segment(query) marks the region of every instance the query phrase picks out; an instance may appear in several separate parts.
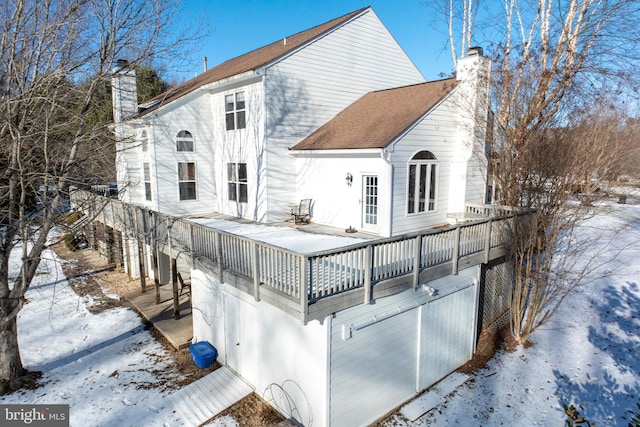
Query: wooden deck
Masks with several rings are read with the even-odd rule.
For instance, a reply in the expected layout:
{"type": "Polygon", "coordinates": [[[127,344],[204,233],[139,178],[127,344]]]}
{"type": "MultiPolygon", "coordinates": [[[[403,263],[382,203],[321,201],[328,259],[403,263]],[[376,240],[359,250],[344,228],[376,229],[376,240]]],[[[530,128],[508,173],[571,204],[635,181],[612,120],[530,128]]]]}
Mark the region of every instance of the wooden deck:
{"type": "Polygon", "coordinates": [[[156,293],[153,286],[149,286],[145,292],[128,300],[134,307],[145,319],[153,324],[157,331],[176,349],[180,349],[188,347],[191,343],[193,335],[193,326],[190,303],[188,297],[185,293],[179,297],[180,310],[181,315],[179,319],[175,319],[174,314],[172,285],[162,285],[160,288],[161,303],[156,305],[156,293]]]}
{"type": "Polygon", "coordinates": [[[227,367],[223,366],[217,369],[210,374],[180,389],[168,397],[171,406],[175,409],[176,413],[186,426],[199,426],[253,392],[249,384],[227,367]]]}
{"type": "Polygon", "coordinates": [[[429,230],[396,237],[364,241],[350,246],[312,253],[300,253],[193,222],[186,218],[180,218],[77,190],[72,195],[72,207],[86,212],[90,218],[120,232],[123,238],[135,239],[175,259],[180,255],[188,259],[193,268],[205,271],[255,298],[273,305],[298,318],[305,323],[360,304],[367,304],[376,298],[394,294],[438,278],[457,273],[461,269],[488,262],[505,255],[511,221],[522,214],[511,213],[501,216],[483,207],[469,207],[474,214],[494,215],[486,219],[462,223],[435,230],[429,230]]]}

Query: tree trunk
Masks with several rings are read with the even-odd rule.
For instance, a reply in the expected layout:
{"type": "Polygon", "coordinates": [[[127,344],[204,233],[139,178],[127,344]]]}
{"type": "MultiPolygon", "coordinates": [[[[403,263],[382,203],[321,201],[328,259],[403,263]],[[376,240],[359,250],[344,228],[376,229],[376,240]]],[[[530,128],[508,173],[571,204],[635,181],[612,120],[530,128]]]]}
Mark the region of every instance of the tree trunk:
{"type": "MultiPolygon", "coordinates": [[[[19,350],[17,327],[17,315],[8,320],[4,319],[0,320],[0,395],[15,389],[18,385],[22,376],[25,372],[22,363],[19,350]]],[[[13,312],[12,304],[10,300],[4,299],[1,304],[3,313],[13,312]]]]}

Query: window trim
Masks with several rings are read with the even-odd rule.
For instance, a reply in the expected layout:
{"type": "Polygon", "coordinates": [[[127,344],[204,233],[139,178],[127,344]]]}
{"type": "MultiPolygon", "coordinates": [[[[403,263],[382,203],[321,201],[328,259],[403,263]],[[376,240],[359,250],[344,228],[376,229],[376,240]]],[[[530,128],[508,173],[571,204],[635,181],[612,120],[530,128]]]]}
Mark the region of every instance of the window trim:
{"type": "Polygon", "coordinates": [[[140,135],[141,147],[141,151],[144,153],[148,152],[148,134],[146,130],[142,130],[140,135]]]}
{"type": "Polygon", "coordinates": [[[225,126],[226,130],[229,131],[244,129],[246,128],[246,106],[245,91],[238,91],[236,92],[228,93],[224,95],[225,126]],[[233,123],[229,122],[232,117],[233,123]],[[231,102],[229,102],[229,98],[231,98],[231,102]]]}
{"type": "Polygon", "coordinates": [[[227,162],[227,196],[228,200],[238,203],[248,203],[248,174],[247,163],[243,162],[227,162]]]}
{"type": "Polygon", "coordinates": [[[152,201],[151,175],[150,168],[150,163],[148,162],[144,162],[143,165],[143,178],[145,198],[146,201],[152,201]]]}
{"type": "MultiPolygon", "coordinates": [[[[177,172],[178,194],[178,200],[182,202],[183,201],[191,201],[198,200],[197,185],[197,171],[196,162],[183,161],[181,162],[177,162],[177,172]],[[193,179],[181,179],[181,168],[180,170],[182,164],[193,165],[193,179]],[[188,184],[193,182],[194,188],[193,186],[194,198],[182,198],[183,193],[181,189],[181,184],[188,184]]],[[[189,172],[187,169],[187,175],[189,172]]]]}
{"type": "Polygon", "coordinates": [[[176,133],[175,140],[176,145],[175,146],[176,152],[181,153],[191,153],[195,152],[195,139],[192,132],[185,129],[182,129],[176,133]],[[180,149],[180,143],[188,143],[189,141],[191,144],[191,149],[189,150],[180,149]],[[187,134],[190,136],[181,136],[182,132],[187,134]]]}
{"type": "Polygon", "coordinates": [[[411,159],[407,162],[407,188],[405,209],[408,216],[432,213],[436,212],[438,208],[437,203],[438,198],[439,162],[433,153],[427,150],[421,150],[413,155],[411,159]]]}

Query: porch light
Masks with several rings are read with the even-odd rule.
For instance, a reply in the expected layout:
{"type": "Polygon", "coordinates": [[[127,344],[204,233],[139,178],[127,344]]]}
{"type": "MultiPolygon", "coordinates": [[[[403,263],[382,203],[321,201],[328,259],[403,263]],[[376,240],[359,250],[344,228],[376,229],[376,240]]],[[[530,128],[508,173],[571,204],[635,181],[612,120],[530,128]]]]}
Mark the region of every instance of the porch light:
{"type": "Polygon", "coordinates": [[[348,172],[346,176],[345,180],[348,186],[351,186],[353,181],[353,177],[351,173],[348,172]]]}

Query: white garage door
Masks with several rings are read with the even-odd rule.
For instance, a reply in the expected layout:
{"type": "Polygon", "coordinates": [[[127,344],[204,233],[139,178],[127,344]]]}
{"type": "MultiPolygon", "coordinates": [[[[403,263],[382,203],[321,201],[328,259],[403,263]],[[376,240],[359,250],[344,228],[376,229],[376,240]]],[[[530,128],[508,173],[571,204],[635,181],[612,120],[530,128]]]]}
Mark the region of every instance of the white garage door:
{"type": "Polygon", "coordinates": [[[330,418],[332,427],[351,427],[369,424],[460,366],[472,356],[474,342],[474,332],[476,287],[473,280],[477,277],[477,267],[430,283],[437,290],[433,298],[424,299],[424,293],[415,293],[411,290],[379,300],[373,305],[363,305],[337,313],[332,322],[330,380],[330,418]],[[416,301],[427,303],[418,307],[410,305],[416,301]]]}

